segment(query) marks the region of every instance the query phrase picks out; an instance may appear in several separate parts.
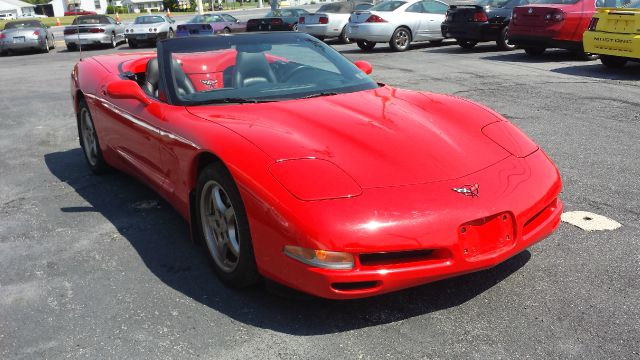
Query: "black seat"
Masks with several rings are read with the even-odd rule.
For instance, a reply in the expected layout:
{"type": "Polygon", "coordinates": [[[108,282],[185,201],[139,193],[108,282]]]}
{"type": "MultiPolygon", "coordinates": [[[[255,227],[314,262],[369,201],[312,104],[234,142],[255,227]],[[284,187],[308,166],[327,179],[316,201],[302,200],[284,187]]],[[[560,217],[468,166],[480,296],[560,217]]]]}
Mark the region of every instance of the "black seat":
{"type": "Polygon", "coordinates": [[[157,58],[153,58],[148,61],[146,66],[145,81],[143,86],[143,90],[150,96],[157,98],[158,96],[158,87],[160,75],[159,74],[159,70],[157,58]]]}
{"type": "MultiPolygon", "coordinates": [[[[147,62],[145,78],[145,82],[142,89],[149,95],[155,98],[158,98],[158,87],[160,78],[158,62],[157,58],[153,58],[147,62]]],[[[194,93],[196,90],[189,78],[184,72],[180,64],[176,60],[172,60],[172,64],[178,95],[183,97],[188,94],[194,93]]]]}
{"type": "Polygon", "coordinates": [[[271,67],[265,58],[264,53],[238,52],[236,58],[236,66],[233,84],[235,88],[251,86],[264,83],[274,83],[277,81],[274,73],[271,67]]]}

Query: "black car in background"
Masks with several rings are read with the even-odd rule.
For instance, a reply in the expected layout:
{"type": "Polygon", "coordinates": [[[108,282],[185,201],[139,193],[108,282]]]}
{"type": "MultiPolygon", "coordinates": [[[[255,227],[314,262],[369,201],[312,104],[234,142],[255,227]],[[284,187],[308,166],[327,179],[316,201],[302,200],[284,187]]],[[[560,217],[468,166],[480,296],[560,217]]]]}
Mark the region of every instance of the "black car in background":
{"type": "Polygon", "coordinates": [[[449,38],[455,38],[461,47],[467,49],[473,48],[479,42],[496,41],[499,49],[504,50],[513,50],[516,46],[509,43],[508,36],[508,25],[511,19],[512,11],[514,7],[529,4],[530,0],[481,0],[473,5],[451,5],[441,26],[441,30],[444,37],[449,38]]]}
{"type": "Polygon", "coordinates": [[[284,9],[279,9],[271,11],[262,18],[258,19],[252,19],[248,20],[246,30],[247,32],[256,31],[297,31],[299,18],[308,14],[309,14],[307,10],[295,8],[288,8],[284,9]]]}

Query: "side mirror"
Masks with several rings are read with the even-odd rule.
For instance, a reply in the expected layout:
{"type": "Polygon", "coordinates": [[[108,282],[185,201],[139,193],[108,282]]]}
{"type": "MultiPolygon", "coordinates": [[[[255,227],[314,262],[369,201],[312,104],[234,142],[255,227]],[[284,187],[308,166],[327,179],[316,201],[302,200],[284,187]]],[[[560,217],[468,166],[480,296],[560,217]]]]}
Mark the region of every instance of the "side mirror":
{"type": "Polygon", "coordinates": [[[373,67],[369,62],[360,60],[359,61],[355,61],[354,64],[357,67],[366,74],[368,75],[372,73],[373,69],[373,67]]]}
{"type": "Polygon", "coordinates": [[[141,102],[146,106],[152,104],[152,102],[134,80],[119,80],[110,83],[107,87],[106,91],[109,96],[116,99],[133,99],[137,100],[141,102]]]}

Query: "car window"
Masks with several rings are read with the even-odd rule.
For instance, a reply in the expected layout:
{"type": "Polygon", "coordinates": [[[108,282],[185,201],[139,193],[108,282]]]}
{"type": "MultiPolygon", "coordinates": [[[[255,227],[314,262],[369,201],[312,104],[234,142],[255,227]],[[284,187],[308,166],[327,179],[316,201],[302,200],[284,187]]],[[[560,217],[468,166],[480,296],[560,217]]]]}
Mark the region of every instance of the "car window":
{"type": "Polygon", "coordinates": [[[89,25],[108,24],[110,23],[109,18],[105,16],[82,16],[74,19],[74,20],[71,25],[89,25]]]}
{"type": "Polygon", "coordinates": [[[365,3],[361,4],[357,4],[355,7],[356,12],[357,11],[362,10],[367,10],[369,9],[374,5],[370,4],[365,3]]]}
{"type": "Polygon", "coordinates": [[[10,22],[5,25],[5,30],[10,29],[31,28],[38,27],[42,27],[41,23],[37,21],[18,21],[14,22],[10,22]]]}
{"type": "Polygon", "coordinates": [[[389,11],[393,11],[407,3],[404,1],[384,1],[370,8],[371,11],[382,11],[380,12],[389,11]]]}
{"type": "Polygon", "coordinates": [[[437,14],[445,14],[447,11],[449,7],[448,5],[432,0],[424,0],[422,2],[426,13],[437,14]]]}
{"type": "Polygon", "coordinates": [[[405,12],[420,13],[424,13],[425,11],[422,2],[416,2],[408,7],[405,11],[405,12]]]}
{"type": "Polygon", "coordinates": [[[350,10],[347,3],[332,3],[323,5],[316,11],[319,13],[346,13],[350,10]]]}
{"type": "Polygon", "coordinates": [[[134,24],[151,24],[164,22],[164,18],[160,16],[142,16],[135,19],[134,24]]]}
{"type": "Polygon", "coordinates": [[[233,16],[226,14],[222,14],[221,16],[228,22],[236,22],[236,18],[233,17],[233,16]]]}
{"type": "Polygon", "coordinates": [[[622,7],[627,8],[640,8],[640,0],[634,0],[636,1],[631,1],[624,3],[623,3],[622,7]]]}

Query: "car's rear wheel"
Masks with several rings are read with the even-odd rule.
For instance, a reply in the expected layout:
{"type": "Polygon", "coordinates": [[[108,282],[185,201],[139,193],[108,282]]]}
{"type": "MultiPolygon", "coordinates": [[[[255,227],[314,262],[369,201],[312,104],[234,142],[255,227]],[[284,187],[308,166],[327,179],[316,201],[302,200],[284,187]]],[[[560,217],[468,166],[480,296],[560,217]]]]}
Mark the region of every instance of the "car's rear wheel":
{"type": "Polygon", "coordinates": [[[543,54],[546,50],[546,48],[542,47],[525,47],[524,50],[527,55],[532,56],[539,56],[543,54]]]}
{"type": "Polygon", "coordinates": [[[351,41],[347,35],[346,32],[346,25],[345,25],[342,30],[339,36],[340,43],[347,44],[351,43],[351,41]]]}
{"type": "Polygon", "coordinates": [[[42,46],[41,51],[44,53],[49,53],[50,51],[49,41],[47,37],[45,37],[44,42],[42,46]]]}
{"type": "Polygon", "coordinates": [[[173,29],[169,29],[168,33],[167,34],[167,38],[170,39],[175,37],[175,31],[174,33],[173,29]]]}
{"type": "Polygon", "coordinates": [[[118,43],[117,42],[115,34],[112,34],[111,37],[110,47],[112,48],[116,48],[118,43]]]}
{"type": "Polygon", "coordinates": [[[290,30],[294,31],[298,31],[298,23],[294,23],[292,26],[292,29],[290,30]]]}
{"type": "Polygon", "coordinates": [[[396,29],[393,34],[389,43],[390,47],[395,51],[401,52],[406,50],[409,48],[411,41],[411,35],[410,30],[404,27],[399,27],[401,28],[396,29]]]}
{"type": "Polygon", "coordinates": [[[611,68],[619,68],[624,67],[627,61],[626,59],[620,57],[607,55],[602,55],[600,56],[600,60],[604,66],[611,68]]]}
{"type": "Polygon", "coordinates": [[[599,59],[600,56],[597,54],[590,53],[586,52],[583,50],[578,50],[574,52],[579,59],[585,61],[591,61],[599,59]]]}
{"type": "Polygon", "coordinates": [[[80,145],[83,151],[89,167],[94,174],[101,174],[108,170],[108,166],[104,160],[100,147],[100,145],[91,114],[89,109],[84,99],[80,99],[78,105],[78,115],[77,117],[80,145]]]}
{"type": "Polygon", "coordinates": [[[229,34],[231,32],[229,28],[225,27],[223,30],[224,35],[225,34],[229,34]]]}
{"type": "Polygon", "coordinates": [[[129,39],[128,44],[130,48],[137,48],[138,46],[137,40],[133,39],[129,39]]]}
{"type": "Polygon", "coordinates": [[[368,51],[372,50],[376,45],[376,43],[374,42],[369,41],[365,40],[358,40],[357,43],[357,45],[361,50],[368,51]]]}
{"type": "Polygon", "coordinates": [[[460,47],[464,49],[471,49],[473,48],[477,45],[477,41],[465,40],[461,40],[456,39],[457,42],[460,47]]]}
{"type": "Polygon", "coordinates": [[[232,287],[243,287],[256,283],[259,277],[254,257],[248,221],[240,194],[231,175],[222,163],[212,163],[203,169],[198,178],[196,193],[197,209],[196,219],[201,238],[204,242],[213,264],[216,274],[226,284],[232,287]]]}
{"type": "Polygon", "coordinates": [[[499,49],[501,50],[508,51],[513,50],[517,47],[515,44],[511,44],[509,40],[508,26],[507,26],[502,29],[496,42],[499,49]]]}

